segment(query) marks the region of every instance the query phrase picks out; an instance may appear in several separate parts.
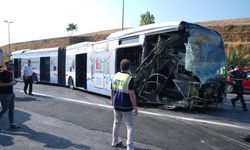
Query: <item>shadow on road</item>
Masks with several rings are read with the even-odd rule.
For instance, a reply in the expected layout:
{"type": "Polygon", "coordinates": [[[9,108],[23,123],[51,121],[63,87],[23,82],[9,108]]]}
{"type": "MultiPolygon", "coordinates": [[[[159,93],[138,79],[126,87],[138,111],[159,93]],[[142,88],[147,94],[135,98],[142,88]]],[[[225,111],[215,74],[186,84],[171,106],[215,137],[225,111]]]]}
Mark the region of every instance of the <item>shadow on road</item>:
{"type": "Polygon", "coordinates": [[[2,134],[1,133],[0,131],[0,145],[5,146],[9,146],[14,144],[13,139],[11,136],[7,136],[2,134]]]}
{"type": "Polygon", "coordinates": [[[15,101],[24,102],[34,101],[38,101],[37,98],[31,97],[25,97],[21,98],[17,97],[16,96],[15,101]]]}
{"type": "MultiPolygon", "coordinates": [[[[14,144],[12,135],[16,135],[23,136],[33,141],[39,142],[40,143],[44,143],[44,147],[50,148],[61,149],[65,149],[71,147],[77,148],[85,150],[89,150],[91,148],[85,145],[77,144],[73,143],[69,140],[62,137],[59,137],[55,135],[49,133],[36,131],[30,128],[26,125],[24,124],[25,122],[30,120],[30,117],[31,115],[25,112],[20,111],[16,110],[14,114],[18,114],[18,117],[16,117],[17,122],[21,124],[21,128],[17,130],[13,131],[9,130],[0,131],[0,145],[5,146],[10,146],[14,144]]],[[[7,116],[5,115],[1,120],[6,122],[4,123],[7,127],[7,116]]]]}

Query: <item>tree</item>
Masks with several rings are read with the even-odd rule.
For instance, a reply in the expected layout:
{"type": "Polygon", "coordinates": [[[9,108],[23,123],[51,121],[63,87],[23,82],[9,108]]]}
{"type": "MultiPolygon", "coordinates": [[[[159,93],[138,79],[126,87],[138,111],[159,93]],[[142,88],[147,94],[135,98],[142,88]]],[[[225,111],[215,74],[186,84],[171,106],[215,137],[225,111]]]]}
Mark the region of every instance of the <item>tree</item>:
{"type": "Polygon", "coordinates": [[[69,36],[72,36],[74,31],[77,31],[78,27],[77,28],[77,24],[71,23],[69,23],[67,28],[66,29],[68,33],[69,31],[69,36]]]}
{"type": "Polygon", "coordinates": [[[149,11],[148,10],[145,14],[141,14],[140,26],[150,24],[155,23],[155,17],[154,17],[152,13],[151,15],[149,11]]]}

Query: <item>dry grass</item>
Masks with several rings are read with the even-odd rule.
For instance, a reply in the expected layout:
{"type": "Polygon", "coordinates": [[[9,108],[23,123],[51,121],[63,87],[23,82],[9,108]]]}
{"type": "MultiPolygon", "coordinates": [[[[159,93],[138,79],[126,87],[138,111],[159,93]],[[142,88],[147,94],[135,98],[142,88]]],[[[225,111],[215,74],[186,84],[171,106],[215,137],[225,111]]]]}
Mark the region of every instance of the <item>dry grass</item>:
{"type": "Polygon", "coordinates": [[[250,49],[250,42],[224,42],[225,47],[230,48],[239,49],[245,47],[248,49],[250,49]]]}
{"type": "Polygon", "coordinates": [[[219,20],[209,21],[201,22],[197,22],[198,24],[206,26],[220,26],[235,25],[249,25],[250,23],[250,18],[238,18],[240,19],[235,19],[219,20]]]}

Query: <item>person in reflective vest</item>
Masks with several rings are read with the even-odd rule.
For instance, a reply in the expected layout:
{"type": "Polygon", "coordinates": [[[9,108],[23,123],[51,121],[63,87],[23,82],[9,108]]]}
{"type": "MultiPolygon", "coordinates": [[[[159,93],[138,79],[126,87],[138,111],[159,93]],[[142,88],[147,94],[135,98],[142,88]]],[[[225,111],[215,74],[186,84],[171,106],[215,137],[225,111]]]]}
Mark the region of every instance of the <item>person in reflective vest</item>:
{"type": "Polygon", "coordinates": [[[220,75],[225,78],[227,77],[227,70],[225,66],[221,68],[220,71],[220,75]]]}
{"type": "Polygon", "coordinates": [[[123,59],[120,64],[120,68],[121,72],[116,73],[112,80],[111,91],[111,100],[114,110],[114,121],[113,125],[112,142],[112,146],[114,147],[119,146],[122,142],[121,138],[119,138],[119,129],[121,125],[122,119],[123,118],[127,128],[127,150],[132,150],[134,149],[133,145],[134,139],[134,129],[135,127],[134,118],[138,113],[138,111],[136,101],[136,95],[134,91],[134,85],[132,76],[129,74],[130,70],[130,63],[128,59],[123,59]]]}
{"type": "Polygon", "coordinates": [[[238,69],[231,72],[228,74],[232,77],[233,83],[233,87],[237,95],[235,98],[231,99],[232,104],[235,108],[235,102],[239,100],[241,101],[242,105],[242,110],[244,111],[248,111],[246,105],[243,95],[244,94],[243,83],[242,85],[243,80],[247,79],[247,75],[246,72],[243,71],[243,67],[241,66],[239,66],[238,69]]]}

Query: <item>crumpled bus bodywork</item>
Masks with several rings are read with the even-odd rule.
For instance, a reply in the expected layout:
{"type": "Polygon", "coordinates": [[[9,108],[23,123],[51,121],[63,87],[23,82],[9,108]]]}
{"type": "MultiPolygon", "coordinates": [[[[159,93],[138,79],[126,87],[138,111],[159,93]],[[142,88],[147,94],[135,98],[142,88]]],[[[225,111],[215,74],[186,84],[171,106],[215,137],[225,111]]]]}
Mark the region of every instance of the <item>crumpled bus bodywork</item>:
{"type": "Polygon", "coordinates": [[[163,104],[171,108],[182,107],[186,108],[199,107],[204,107],[210,104],[216,104],[221,103],[225,98],[225,91],[226,83],[224,78],[220,75],[220,71],[226,64],[226,58],[223,40],[217,32],[201,26],[185,22],[181,22],[178,31],[163,33],[157,35],[157,42],[152,43],[150,35],[147,38],[143,50],[143,61],[134,73],[136,87],[136,91],[139,97],[139,102],[163,104]]]}

